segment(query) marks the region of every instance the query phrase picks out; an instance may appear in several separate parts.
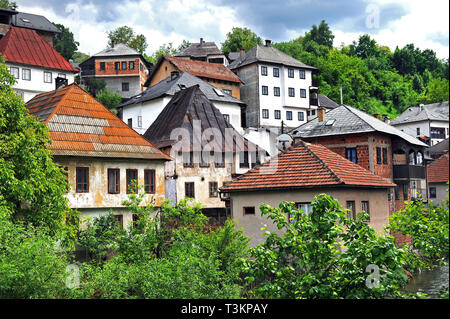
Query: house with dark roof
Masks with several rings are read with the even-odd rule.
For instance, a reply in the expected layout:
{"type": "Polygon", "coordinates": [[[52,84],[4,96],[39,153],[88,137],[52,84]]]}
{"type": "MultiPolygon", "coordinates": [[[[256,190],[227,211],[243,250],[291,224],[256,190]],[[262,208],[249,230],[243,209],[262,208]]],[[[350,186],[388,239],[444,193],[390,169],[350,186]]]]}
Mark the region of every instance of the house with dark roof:
{"type": "Polygon", "coordinates": [[[449,137],[449,105],[448,101],[442,101],[440,102],[425,105],[423,104],[410,107],[397,117],[391,121],[391,125],[395,126],[398,129],[412,136],[423,139],[428,141],[431,146],[440,142],[449,137]]]}
{"type": "Polygon", "coordinates": [[[427,166],[427,178],[428,186],[429,198],[434,204],[439,204],[448,199],[449,193],[449,155],[448,150],[447,152],[435,160],[427,166]]]}
{"type": "Polygon", "coordinates": [[[428,148],[427,153],[431,159],[436,159],[443,155],[444,154],[449,152],[449,138],[446,138],[446,139],[438,143],[433,145],[428,148]]]}
{"type": "Polygon", "coordinates": [[[316,195],[326,193],[337,199],[343,207],[349,209],[349,216],[355,218],[357,213],[364,211],[370,215],[370,225],[377,231],[382,231],[389,219],[390,205],[389,193],[395,184],[374,174],[323,146],[309,143],[299,140],[294,146],[262,165],[255,167],[220,189],[221,196],[230,199],[231,216],[251,239],[252,247],[261,243],[266,239],[262,236],[264,224],[267,231],[278,232],[276,226],[265,216],[261,216],[259,209],[260,205],[267,204],[277,208],[282,201],[294,202],[296,206],[308,215],[312,210],[311,203],[316,195]]]}
{"type": "Polygon", "coordinates": [[[66,170],[70,189],[67,195],[70,207],[80,211],[84,217],[97,216],[113,211],[117,219],[125,227],[133,221],[133,215],[122,204],[133,190],[131,186],[133,181],[137,181],[138,186],[142,186],[145,193],[144,203],[153,203],[158,207],[165,199],[165,189],[164,166],[171,158],[133,130],[93,97],[75,83],[49,92],[38,95],[26,104],[30,114],[36,117],[48,127],[52,143],[48,147],[52,152],[55,161],[66,170]]]}
{"type": "Polygon", "coordinates": [[[95,54],[88,59],[80,63],[81,73],[81,84],[88,84],[89,79],[103,79],[106,83],[106,85],[111,92],[118,92],[125,98],[129,98],[135,95],[142,93],[145,89],[144,85],[147,80],[151,66],[152,66],[140,53],[124,44],[121,43],[117,44],[113,44],[109,47],[102,51],[95,54]]]}
{"type": "Polygon", "coordinates": [[[193,198],[204,205],[203,213],[222,223],[229,214],[226,202],[220,199],[217,190],[227,183],[231,182],[232,178],[246,172],[252,167],[264,161],[265,151],[243,137],[239,134],[201,90],[199,85],[195,85],[189,88],[182,89],[175,94],[143,136],[174,159],[166,164],[166,198],[178,202],[186,197],[193,198]]]}
{"type": "Polygon", "coordinates": [[[228,60],[226,56],[217,46],[214,42],[205,42],[201,37],[199,43],[193,43],[188,47],[174,55],[176,57],[186,58],[187,59],[212,63],[216,63],[226,65],[228,65],[228,60]]]}
{"type": "Polygon", "coordinates": [[[176,72],[180,73],[187,72],[207,82],[227,94],[232,96],[237,99],[240,99],[240,87],[242,82],[239,77],[222,64],[212,63],[201,61],[196,61],[180,57],[162,56],[158,61],[151,73],[145,85],[145,86],[150,87],[156,84],[170,76],[172,72],[176,72]]]}
{"type": "Polygon", "coordinates": [[[205,95],[223,115],[228,122],[238,131],[242,133],[242,115],[245,111],[245,104],[239,100],[223,92],[212,85],[193,75],[187,72],[180,74],[175,71],[170,76],[151,87],[147,88],[143,93],[134,96],[119,106],[120,113],[125,122],[131,127],[141,134],[145,132],[155,120],[174,95],[179,91],[183,89],[198,85],[200,89],[205,95]]]}
{"type": "Polygon", "coordinates": [[[16,82],[13,86],[17,93],[26,101],[38,94],[54,90],[59,82],[64,82],[69,84],[74,82],[74,75],[80,71],[74,67],[59,53],[33,29],[11,26],[5,36],[0,39],[0,53],[4,58],[9,69],[12,75],[16,78],[16,82]]]}
{"type": "Polygon", "coordinates": [[[425,150],[428,146],[419,140],[376,118],[362,111],[347,105],[342,105],[327,112],[323,109],[319,109],[319,114],[317,118],[288,132],[295,141],[301,139],[311,143],[323,145],[345,158],[359,165],[374,174],[396,184],[395,193],[395,205],[391,206],[392,212],[403,207],[405,201],[417,198],[421,193],[426,201],[426,185],[425,150]]]}

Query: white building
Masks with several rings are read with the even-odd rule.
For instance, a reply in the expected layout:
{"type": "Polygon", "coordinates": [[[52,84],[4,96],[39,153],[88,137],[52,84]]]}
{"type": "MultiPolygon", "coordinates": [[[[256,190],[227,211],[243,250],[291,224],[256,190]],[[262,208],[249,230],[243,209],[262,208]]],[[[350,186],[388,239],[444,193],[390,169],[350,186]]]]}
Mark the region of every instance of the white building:
{"type": "Polygon", "coordinates": [[[19,95],[23,97],[24,101],[28,101],[36,95],[42,93],[54,90],[56,86],[56,80],[58,77],[66,80],[68,84],[74,83],[74,75],[80,71],[75,68],[66,60],[45,40],[34,30],[30,29],[15,27],[11,26],[8,32],[4,37],[0,39],[0,53],[4,58],[9,69],[12,75],[16,78],[16,82],[13,87],[19,95]]]}

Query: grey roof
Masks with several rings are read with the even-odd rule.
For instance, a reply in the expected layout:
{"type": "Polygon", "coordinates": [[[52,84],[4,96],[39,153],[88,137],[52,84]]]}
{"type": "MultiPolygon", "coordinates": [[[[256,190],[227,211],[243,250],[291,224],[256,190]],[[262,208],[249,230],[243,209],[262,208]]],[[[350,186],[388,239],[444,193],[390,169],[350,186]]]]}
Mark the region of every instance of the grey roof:
{"type": "Polygon", "coordinates": [[[151,87],[147,88],[144,92],[133,97],[118,107],[122,107],[141,103],[165,96],[173,96],[184,87],[187,88],[197,85],[209,100],[214,101],[234,103],[244,105],[245,103],[225,93],[220,97],[216,92],[216,88],[210,84],[191,74],[186,72],[184,72],[172,81],[170,76],[151,87]]]}
{"type": "Polygon", "coordinates": [[[428,149],[429,153],[431,156],[436,155],[441,155],[447,152],[449,152],[449,138],[446,139],[432,146],[428,149]]]}
{"type": "Polygon", "coordinates": [[[342,105],[327,112],[322,122],[318,122],[317,118],[310,121],[290,131],[291,134],[295,137],[301,138],[325,136],[351,134],[373,132],[381,132],[392,135],[397,136],[410,143],[419,146],[428,147],[428,145],[390,125],[364,112],[352,107],[346,105],[342,105]],[[330,120],[335,120],[332,124],[330,120]],[[328,123],[333,125],[325,125],[328,123]]]}
{"type": "Polygon", "coordinates": [[[448,101],[430,104],[425,105],[422,107],[418,106],[414,106],[410,107],[406,110],[400,115],[396,118],[391,121],[391,125],[396,125],[413,122],[433,120],[434,121],[449,121],[449,106],[448,101]]]}
{"type": "Polygon", "coordinates": [[[210,55],[220,55],[224,53],[217,47],[217,45],[213,42],[202,42],[200,43],[193,43],[188,47],[176,54],[174,55],[177,57],[206,57],[210,55]]]}
{"type": "Polygon", "coordinates": [[[292,57],[285,53],[271,46],[260,45],[258,44],[246,53],[243,60],[239,59],[235,60],[228,66],[231,70],[250,64],[257,62],[265,62],[272,63],[301,68],[312,69],[316,70],[316,68],[305,64],[292,57]]]}
{"type": "Polygon", "coordinates": [[[333,109],[339,107],[339,104],[335,102],[326,96],[322,94],[318,94],[319,106],[325,107],[325,108],[329,109],[333,109]]]}
{"type": "Polygon", "coordinates": [[[140,53],[133,49],[122,43],[118,43],[112,48],[109,47],[104,50],[93,55],[93,57],[99,57],[118,56],[127,56],[127,55],[131,56],[140,55],[140,53]]]}
{"type": "Polygon", "coordinates": [[[18,12],[12,19],[12,25],[19,27],[56,33],[61,33],[61,31],[52,23],[46,18],[44,16],[26,13],[18,12]]]}
{"type": "Polygon", "coordinates": [[[231,61],[235,61],[235,60],[239,59],[240,55],[240,52],[229,52],[227,55],[229,60],[231,61]]]}

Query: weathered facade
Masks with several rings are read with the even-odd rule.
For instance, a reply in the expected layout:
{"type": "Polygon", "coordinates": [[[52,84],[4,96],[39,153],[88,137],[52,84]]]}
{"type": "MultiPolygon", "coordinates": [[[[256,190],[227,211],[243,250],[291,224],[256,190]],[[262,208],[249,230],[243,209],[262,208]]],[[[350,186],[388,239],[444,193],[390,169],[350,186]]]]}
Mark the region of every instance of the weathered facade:
{"type": "Polygon", "coordinates": [[[124,123],[95,99],[77,85],[73,84],[54,91],[37,96],[27,103],[30,114],[35,116],[48,127],[52,144],[48,146],[52,151],[55,161],[66,170],[70,189],[67,196],[71,207],[81,212],[83,217],[104,214],[112,210],[123,226],[127,227],[132,220],[132,216],[122,204],[123,200],[127,199],[129,194],[133,191],[132,186],[133,181],[137,181],[138,186],[142,186],[145,193],[144,204],[154,203],[157,207],[165,198],[164,164],[171,158],[159,150],[153,145],[124,123]]]}
{"type": "Polygon", "coordinates": [[[439,204],[448,199],[449,193],[449,153],[447,152],[440,157],[435,160],[427,166],[428,195],[430,200],[431,201],[436,204],[439,204]]]}

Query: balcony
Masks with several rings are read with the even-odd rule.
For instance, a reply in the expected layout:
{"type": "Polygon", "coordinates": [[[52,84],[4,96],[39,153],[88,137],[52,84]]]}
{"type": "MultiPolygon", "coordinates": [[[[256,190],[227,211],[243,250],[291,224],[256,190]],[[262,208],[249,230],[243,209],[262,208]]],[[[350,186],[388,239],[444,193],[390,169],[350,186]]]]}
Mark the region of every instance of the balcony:
{"type": "Polygon", "coordinates": [[[394,180],[397,179],[425,179],[426,177],[426,170],[425,166],[410,165],[406,164],[407,165],[393,165],[393,176],[394,180]]]}
{"type": "Polygon", "coordinates": [[[310,97],[310,106],[316,106],[320,105],[318,103],[318,98],[316,98],[310,97]]]}

